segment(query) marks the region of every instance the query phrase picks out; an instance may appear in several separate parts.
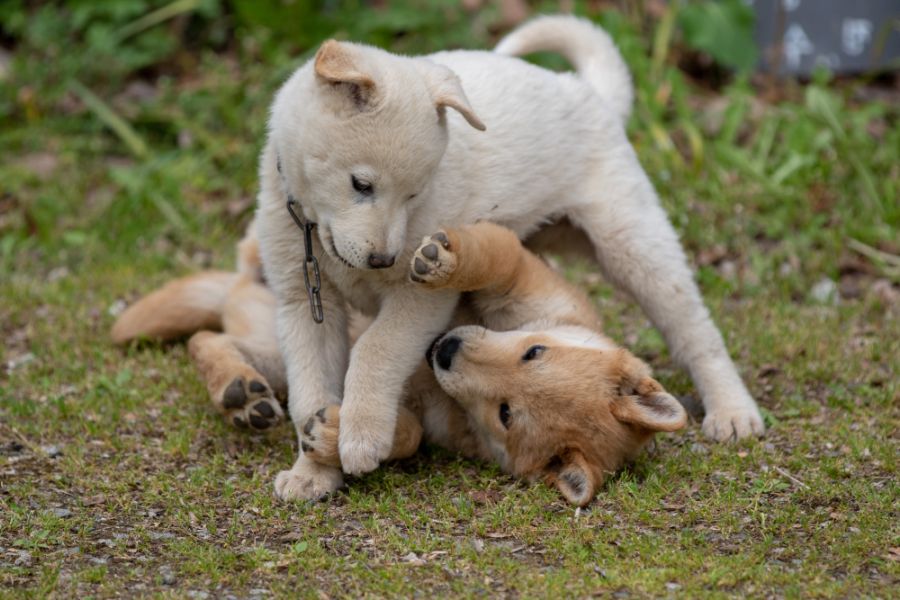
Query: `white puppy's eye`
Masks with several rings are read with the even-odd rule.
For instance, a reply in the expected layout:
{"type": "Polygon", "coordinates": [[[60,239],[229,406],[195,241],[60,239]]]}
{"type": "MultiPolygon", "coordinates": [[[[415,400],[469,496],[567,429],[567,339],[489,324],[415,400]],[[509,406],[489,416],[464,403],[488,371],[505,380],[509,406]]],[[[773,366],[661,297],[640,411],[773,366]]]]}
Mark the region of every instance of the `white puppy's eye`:
{"type": "Polygon", "coordinates": [[[522,357],[522,361],[529,361],[533,360],[541,355],[546,349],[546,347],[542,345],[534,345],[528,349],[522,357]]]}
{"type": "Polygon", "coordinates": [[[502,403],[499,408],[499,418],[504,428],[509,429],[511,416],[510,411],[510,406],[506,403],[502,403]]]}
{"type": "Polygon", "coordinates": [[[374,188],[371,183],[364,180],[358,178],[354,175],[351,174],[351,181],[353,189],[358,192],[364,195],[370,195],[374,192],[374,188]]]}

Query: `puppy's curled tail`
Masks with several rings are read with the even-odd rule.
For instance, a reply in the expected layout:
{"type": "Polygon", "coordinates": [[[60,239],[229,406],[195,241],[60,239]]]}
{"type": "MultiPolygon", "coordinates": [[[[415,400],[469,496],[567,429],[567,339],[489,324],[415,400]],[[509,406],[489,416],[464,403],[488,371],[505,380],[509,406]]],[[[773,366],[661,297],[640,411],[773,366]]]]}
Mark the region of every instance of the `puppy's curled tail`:
{"type": "Polygon", "coordinates": [[[500,41],[494,51],[509,56],[521,56],[540,51],[552,51],[560,54],[574,66],[576,71],[610,106],[624,121],[630,116],[633,100],[633,90],[630,72],[613,41],[608,34],[585,19],[563,15],[554,15],[535,18],[512,32],[500,41]]]}
{"type": "Polygon", "coordinates": [[[204,329],[221,329],[223,307],[228,293],[242,275],[231,272],[207,271],[171,281],[159,289],[152,292],[127,308],[118,318],[111,331],[112,342],[121,345],[135,339],[147,339],[157,341],[174,340],[204,329]]]}

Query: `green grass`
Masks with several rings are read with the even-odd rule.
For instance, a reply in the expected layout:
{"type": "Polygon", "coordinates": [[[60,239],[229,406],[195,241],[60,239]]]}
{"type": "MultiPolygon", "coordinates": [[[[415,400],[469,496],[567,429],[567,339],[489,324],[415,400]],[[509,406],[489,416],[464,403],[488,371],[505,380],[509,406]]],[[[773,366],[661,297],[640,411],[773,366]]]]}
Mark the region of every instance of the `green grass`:
{"type": "MultiPolygon", "coordinates": [[[[272,496],[272,478],[292,462],[296,444],[290,426],[260,437],[229,429],[211,409],[182,346],[113,349],[107,336],[115,307],[171,278],[210,265],[226,267],[250,213],[268,104],[278,84],[330,30],[406,52],[492,44],[490,11],[467,16],[444,4],[418,10],[397,7],[361,24],[341,13],[297,42],[238,23],[233,43],[214,43],[224,13],[206,5],[210,15],[187,22],[189,31],[204,31],[206,44],[178,50],[168,23],[129,37],[126,51],[104,54],[103,36],[67,30],[65,15],[52,5],[19,26],[7,79],[0,87],[0,533],[0,597],[183,596],[196,591],[219,597],[269,594],[288,596],[620,596],[889,597],[900,578],[898,457],[900,333],[896,259],[900,227],[900,133],[897,96],[865,102],[870,86],[817,80],[806,87],[782,84],[779,102],[764,102],[742,77],[716,92],[695,85],[673,66],[676,52],[658,23],[615,12],[596,17],[614,33],[635,73],[638,100],[629,133],[696,265],[703,291],[748,385],[765,412],[770,428],[765,439],[727,446],[706,442],[695,423],[682,433],[660,436],[651,451],[608,483],[591,506],[576,512],[547,487],[516,482],[492,467],[465,461],[436,448],[352,482],[349,489],[318,505],[281,505],[272,496]],[[818,300],[811,290],[825,278],[838,284],[835,300],[818,300]]],[[[637,307],[599,281],[592,266],[573,265],[568,274],[591,291],[612,335],[652,363],[662,382],[677,394],[695,393],[637,307]]]]}

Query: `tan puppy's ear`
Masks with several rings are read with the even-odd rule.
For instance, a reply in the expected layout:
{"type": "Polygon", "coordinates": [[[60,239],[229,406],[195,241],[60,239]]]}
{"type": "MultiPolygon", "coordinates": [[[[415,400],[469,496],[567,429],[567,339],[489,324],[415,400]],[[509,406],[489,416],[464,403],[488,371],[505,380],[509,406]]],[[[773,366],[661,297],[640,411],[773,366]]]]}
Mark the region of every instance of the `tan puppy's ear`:
{"type": "Polygon", "coordinates": [[[326,82],[334,85],[345,84],[350,96],[359,107],[369,102],[375,94],[375,82],[371,75],[363,71],[357,48],[351,44],[339,42],[335,40],[327,40],[320,47],[314,59],[314,69],[317,77],[326,82]]]}
{"type": "Polygon", "coordinates": [[[433,99],[437,108],[441,111],[448,107],[458,111],[472,127],[481,131],[485,131],[486,127],[472,108],[463,90],[460,80],[453,71],[446,67],[432,63],[429,63],[425,72],[428,85],[433,99]]]}
{"type": "Polygon", "coordinates": [[[659,383],[650,377],[645,376],[635,382],[625,376],[620,386],[620,394],[610,405],[611,412],[619,421],[640,426],[651,431],[674,431],[684,427],[687,421],[687,415],[682,405],[674,397],[667,393],[659,383]]]}
{"type": "Polygon", "coordinates": [[[593,499],[598,485],[586,460],[581,452],[571,448],[555,458],[546,467],[546,475],[552,484],[556,486],[565,498],[572,504],[583,507],[593,499]]]}

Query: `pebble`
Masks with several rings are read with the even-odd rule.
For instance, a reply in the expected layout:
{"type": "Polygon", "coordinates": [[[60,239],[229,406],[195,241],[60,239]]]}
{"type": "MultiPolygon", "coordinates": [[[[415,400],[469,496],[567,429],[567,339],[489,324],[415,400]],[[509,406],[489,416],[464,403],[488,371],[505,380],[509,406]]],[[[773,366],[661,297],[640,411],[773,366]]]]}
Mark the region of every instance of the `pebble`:
{"type": "Polygon", "coordinates": [[[35,355],[29,352],[25,354],[11,359],[6,362],[6,368],[7,372],[11,372],[35,360],[35,355]]]}
{"type": "Polygon", "coordinates": [[[109,306],[107,310],[108,314],[113,317],[116,317],[122,313],[127,307],[127,303],[122,299],[118,299],[109,306]]]}
{"type": "Polygon", "coordinates": [[[414,566],[420,566],[426,564],[426,561],[422,559],[417,555],[413,552],[410,552],[402,558],[403,561],[414,566]]]}
{"type": "Polygon", "coordinates": [[[64,508],[53,508],[51,511],[54,516],[61,518],[67,518],[72,516],[72,512],[68,509],[64,508]]]}
{"type": "Polygon", "coordinates": [[[46,445],[41,447],[42,451],[50,458],[55,458],[63,454],[62,450],[58,446],[54,445],[46,445]]]}
{"type": "Polygon", "coordinates": [[[816,302],[823,304],[836,304],[838,300],[838,287],[835,281],[827,277],[821,279],[811,288],[810,293],[811,298],[816,302]]]}
{"type": "Polygon", "coordinates": [[[159,568],[159,572],[163,585],[171,586],[176,583],[177,579],[171,566],[167,565],[164,565],[159,568]]]}

